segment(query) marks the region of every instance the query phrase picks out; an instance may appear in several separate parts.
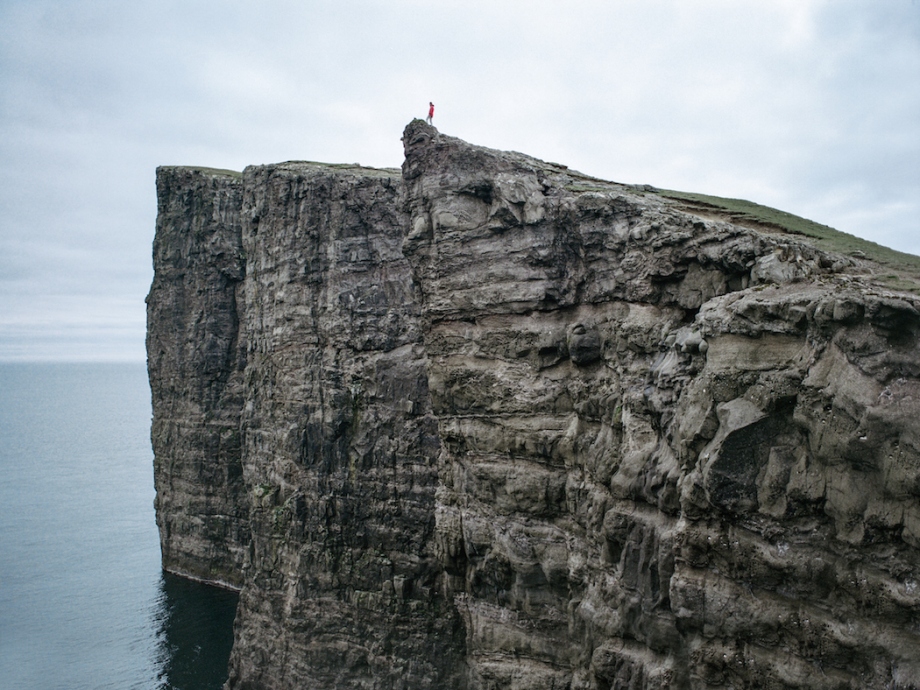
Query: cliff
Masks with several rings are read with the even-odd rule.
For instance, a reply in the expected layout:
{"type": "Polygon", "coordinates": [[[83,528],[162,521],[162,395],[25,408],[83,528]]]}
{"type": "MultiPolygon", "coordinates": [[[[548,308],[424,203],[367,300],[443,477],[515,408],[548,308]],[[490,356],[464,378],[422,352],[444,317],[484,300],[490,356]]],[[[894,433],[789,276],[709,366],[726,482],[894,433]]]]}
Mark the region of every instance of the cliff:
{"type": "Polygon", "coordinates": [[[242,586],[242,568],[249,541],[249,501],[242,475],[240,418],[244,401],[243,382],[246,348],[240,337],[238,306],[245,266],[240,243],[241,176],[237,173],[191,168],[158,168],[157,173],[158,218],[153,250],[154,278],[148,298],[147,354],[154,415],[151,434],[154,455],[155,503],[164,569],[173,573],[233,587],[242,586]]]}
{"type": "Polygon", "coordinates": [[[844,256],[778,227],[743,222],[646,188],[600,181],[530,157],[472,146],[414,120],[405,131],[403,172],[296,162],[247,168],[242,177],[187,168],[160,168],[154,287],[148,300],[157,509],[166,568],[198,577],[243,584],[228,688],[591,688],[916,688],[920,677],[920,299],[879,285],[871,261],[844,256]]]}

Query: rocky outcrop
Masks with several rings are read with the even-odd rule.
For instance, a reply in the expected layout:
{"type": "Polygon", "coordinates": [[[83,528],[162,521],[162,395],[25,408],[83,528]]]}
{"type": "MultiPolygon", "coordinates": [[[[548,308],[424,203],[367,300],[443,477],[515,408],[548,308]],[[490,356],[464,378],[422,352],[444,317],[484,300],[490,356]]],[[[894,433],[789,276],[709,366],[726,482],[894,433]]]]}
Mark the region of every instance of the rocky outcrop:
{"type": "MultiPolygon", "coordinates": [[[[405,131],[403,172],[297,163],[248,168],[237,187],[239,213],[220,220],[240,240],[246,275],[234,287],[244,356],[224,360],[226,388],[239,394],[219,409],[239,429],[244,489],[223,496],[249,523],[229,688],[568,688],[916,688],[920,679],[920,300],[872,286],[846,258],[817,250],[802,239],[696,216],[648,188],[607,183],[526,156],[474,147],[415,120],[405,131]]],[[[157,246],[175,258],[159,260],[150,309],[154,344],[177,338],[170,352],[198,352],[223,322],[192,318],[218,262],[194,265],[180,281],[181,257],[196,254],[167,184],[162,184],[157,246]]],[[[193,392],[170,381],[181,357],[163,355],[151,372],[157,476],[191,476],[176,448],[156,442],[167,416],[188,405],[193,392]]],[[[209,208],[218,191],[183,171],[188,208],[209,208]]],[[[160,524],[178,524],[176,502],[157,497],[160,524]]]]}
{"type": "Polygon", "coordinates": [[[238,616],[230,688],[385,688],[462,687],[463,629],[450,599],[443,597],[442,575],[432,546],[437,488],[438,432],[429,401],[417,302],[409,268],[400,250],[405,219],[401,209],[399,173],[344,166],[288,164],[247,169],[244,176],[243,245],[247,258],[245,334],[249,349],[246,376],[244,471],[250,494],[252,545],[238,616]]]}
{"type": "Polygon", "coordinates": [[[420,287],[433,411],[439,420],[445,468],[438,518],[440,554],[467,628],[472,685],[479,688],[916,687],[920,681],[920,512],[920,351],[917,301],[875,291],[838,271],[848,263],[786,236],[771,236],[678,213],[653,192],[583,179],[556,165],[476,148],[416,124],[405,135],[410,230],[404,248],[420,287]]]}
{"type": "Polygon", "coordinates": [[[241,249],[240,216],[243,184],[239,173],[199,168],[160,167],[157,171],[158,218],[153,250],[154,278],[147,301],[147,348],[153,412],[152,432],[157,523],[159,527],[163,567],[170,572],[235,588],[242,586],[242,568],[249,541],[249,495],[242,478],[240,418],[244,401],[242,372],[245,364],[245,342],[240,338],[239,303],[245,264],[241,249]]]}

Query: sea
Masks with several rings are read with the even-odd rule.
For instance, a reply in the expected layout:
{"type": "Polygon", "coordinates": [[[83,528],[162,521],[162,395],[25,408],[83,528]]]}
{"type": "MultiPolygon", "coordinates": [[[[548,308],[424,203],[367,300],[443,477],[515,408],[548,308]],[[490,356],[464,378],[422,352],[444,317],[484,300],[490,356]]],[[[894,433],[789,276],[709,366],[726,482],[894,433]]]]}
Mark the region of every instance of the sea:
{"type": "Polygon", "coordinates": [[[150,395],[144,363],[90,364],[0,363],[0,688],[22,690],[97,690],[101,689],[216,690],[226,682],[237,594],[162,573],[153,505],[154,496],[150,428],[150,395]]]}

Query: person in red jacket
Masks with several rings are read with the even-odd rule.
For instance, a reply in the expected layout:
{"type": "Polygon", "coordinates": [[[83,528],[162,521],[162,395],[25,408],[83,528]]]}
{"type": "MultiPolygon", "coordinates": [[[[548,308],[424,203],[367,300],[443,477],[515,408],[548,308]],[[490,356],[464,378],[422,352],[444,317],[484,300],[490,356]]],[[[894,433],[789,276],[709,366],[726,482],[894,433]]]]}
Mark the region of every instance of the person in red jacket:
{"type": "Polygon", "coordinates": [[[434,113],[434,106],[433,102],[429,102],[429,110],[427,118],[427,122],[430,126],[432,124],[434,113]]]}

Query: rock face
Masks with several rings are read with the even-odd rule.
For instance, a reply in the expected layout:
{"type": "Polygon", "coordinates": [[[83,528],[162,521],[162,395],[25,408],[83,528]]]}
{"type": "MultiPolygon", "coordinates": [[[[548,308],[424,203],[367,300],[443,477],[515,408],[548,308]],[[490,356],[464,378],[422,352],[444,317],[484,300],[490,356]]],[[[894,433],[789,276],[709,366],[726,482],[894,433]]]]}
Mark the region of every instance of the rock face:
{"type": "Polygon", "coordinates": [[[240,218],[242,183],[240,174],[206,169],[161,167],[157,171],[158,217],[153,252],[155,275],[148,299],[147,354],[154,416],[152,427],[157,522],[159,527],[163,567],[170,572],[233,587],[241,587],[244,556],[250,542],[248,492],[242,479],[240,418],[244,401],[242,376],[245,363],[245,343],[240,337],[239,306],[245,265],[241,249],[240,218]]]}
{"type": "Polygon", "coordinates": [[[792,237],[695,217],[650,189],[603,182],[525,156],[474,147],[415,120],[406,128],[403,172],[298,163],[249,168],[240,180],[181,169],[160,169],[155,281],[149,302],[158,510],[166,566],[200,576],[217,551],[243,584],[228,688],[429,688],[590,690],[680,688],[920,688],[920,308],[917,298],[872,287],[847,261],[792,237]],[[208,511],[234,517],[218,524],[204,519],[208,511]]]}
{"type": "Polygon", "coordinates": [[[249,346],[246,374],[246,407],[243,413],[245,479],[250,491],[252,546],[239,610],[230,688],[388,688],[461,687],[463,631],[451,599],[443,597],[442,575],[433,548],[439,442],[436,421],[431,412],[416,298],[408,264],[400,251],[405,217],[399,200],[401,183],[396,172],[298,163],[247,169],[244,178],[243,245],[247,258],[245,336],[249,346]]]}

